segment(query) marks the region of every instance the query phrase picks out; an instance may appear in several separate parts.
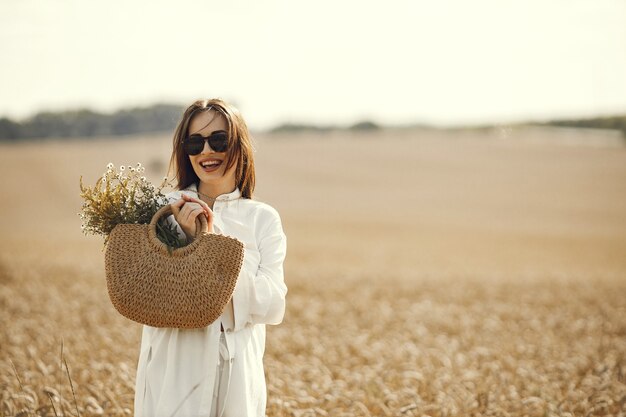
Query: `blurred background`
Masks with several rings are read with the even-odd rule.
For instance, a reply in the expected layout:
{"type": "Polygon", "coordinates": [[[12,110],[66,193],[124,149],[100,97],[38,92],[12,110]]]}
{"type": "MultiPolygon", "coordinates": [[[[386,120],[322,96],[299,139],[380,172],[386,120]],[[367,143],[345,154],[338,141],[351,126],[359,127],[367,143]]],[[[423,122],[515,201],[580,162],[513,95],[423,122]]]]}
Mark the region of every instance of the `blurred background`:
{"type": "Polygon", "coordinates": [[[289,241],[285,278],[290,291],[285,323],[268,329],[266,368],[269,392],[268,415],[449,415],[500,411],[515,415],[552,415],[625,412],[626,276],[626,3],[620,0],[474,0],[358,2],[214,1],[25,1],[0,3],[0,186],[6,202],[0,210],[0,307],[5,321],[0,366],[6,416],[24,410],[80,409],[83,414],[131,414],[140,327],[118,315],[107,299],[101,237],[81,234],[79,179],[93,185],[109,164],[146,166],[146,176],[156,184],[167,174],[173,132],[184,108],[198,98],[220,97],[238,106],[255,136],[257,174],[256,198],[278,209],[289,241]],[[57,362],[62,339],[79,388],[75,402],[57,362]]]}
{"type": "MultiPolygon", "coordinates": [[[[66,0],[54,3],[29,0],[2,3],[2,68],[0,114],[20,123],[40,112],[85,111],[112,113],[125,109],[171,103],[181,106],[198,97],[220,96],[236,103],[254,129],[270,129],[286,123],[345,126],[367,119],[384,125],[453,125],[540,121],[624,115],[625,6],[621,0],[528,2],[480,0],[472,3],[451,0],[431,2],[393,0],[385,4],[351,1],[296,4],[282,0],[218,2],[186,0],[175,7],[166,2],[82,2],[66,0]]],[[[133,131],[119,116],[113,120],[112,134],[133,131]]],[[[151,130],[169,130],[168,119],[151,130]]]]}

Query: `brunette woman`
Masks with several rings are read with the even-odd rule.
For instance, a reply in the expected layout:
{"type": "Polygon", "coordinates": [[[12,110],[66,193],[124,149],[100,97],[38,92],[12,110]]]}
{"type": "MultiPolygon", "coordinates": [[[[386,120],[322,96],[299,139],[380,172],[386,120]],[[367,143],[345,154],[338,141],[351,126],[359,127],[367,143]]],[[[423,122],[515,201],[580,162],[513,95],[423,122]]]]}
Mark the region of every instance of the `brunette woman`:
{"type": "Polygon", "coordinates": [[[167,195],[175,213],[167,218],[176,227],[181,238],[191,240],[195,236],[196,216],[206,216],[208,231],[237,238],[245,244],[244,260],[232,298],[219,318],[209,326],[199,329],[156,328],[144,325],[136,378],[135,417],[200,417],[224,417],[265,416],[267,396],[263,360],[267,324],[276,325],[283,321],[287,288],[284,281],[283,264],[286,254],[286,238],[278,212],[268,204],[253,199],[255,184],[255,170],[252,140],[244,119],[236,108],[220,99],[197,100],[185,110],[175,132],[169,168],[176,173],[177,187],[167,195]]]}

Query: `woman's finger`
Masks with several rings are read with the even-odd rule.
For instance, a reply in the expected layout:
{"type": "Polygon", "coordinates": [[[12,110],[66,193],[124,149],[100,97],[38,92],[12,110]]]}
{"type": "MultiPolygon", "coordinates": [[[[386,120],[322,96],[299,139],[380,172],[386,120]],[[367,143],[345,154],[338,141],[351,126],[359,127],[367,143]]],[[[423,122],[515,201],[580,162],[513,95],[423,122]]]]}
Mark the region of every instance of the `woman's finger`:
{"type": "Polygon", "coordinates": [[[196,199],[185,194],[181,194],[181,198],[173,203],[171,203],[173,213],[176,220],[190,236],[195,228],[196,217],[201,213],[207,218],[207,228],[209,233],[213,233],[213,213],[209,206],[204,201],[196,199]]]}
{"type": "Polygon", "coordinates": [[[184,194],[182,194],[182,197],[188,201],[192,201],[208,207],[208,204],[204,201],[195,197],[184,194]]]}
{"type": "Polygon", "coordinates": [[[199,205],[195,203],[186,203],[183,207],[181,213],[187,224],[191,224],[195,221],[195,217],[200,213],[204,213],[204,209],[199,205]]]}
{"type": "MultiPolygon", "coordinates": [[[[200,207],[198,204],[187,202],[181,199],[183,206],[179,209],[177,209],[176,206],[173,206],[172,210],[175,214],[176,219],[181,223],[183,223],[187,225],[191,223],[190,220],[190,215],[194,207],[200,207]],[[176,209],[178,211],[176,214],[176,209]]],[[[175,204],[180,205],[178,201],[175,204]]]]}
{"type": "MultiPolygon", "coordinates": [[[[205,215],[205,212],[203,208],[202,207],[198,207],[191,211],[189,218],[190,222],[193,222],[195,225],[196,219],[199,217],[197,216],[205,215]]],[[[208,222],[207,220],[207,224],[208,226],[208,222]]]]}
{"type": "Polygon", "coordinates": [[[212,211],[208,205],[201,205],[207,218],[211,217],[212,211]]]}
{"type": "Polygon", "coordinates": [[[190,223],[189,220],[190,211],[191,211],[189,206],[186,204],[181,208],[179,218],[180,216],[180,221],[186,225],[190,223]]]}
{"type": "Polygon", "coordinates": [[[198,203],[205,208],[207,213],[207,217],[209,216],[209,212],[211,212],[211,209],[208,204],[204,201],[194,197],[186,195],[187,194],[182,194],[183,198],[184,198],[188,201],[196,202],[198,203]]]}

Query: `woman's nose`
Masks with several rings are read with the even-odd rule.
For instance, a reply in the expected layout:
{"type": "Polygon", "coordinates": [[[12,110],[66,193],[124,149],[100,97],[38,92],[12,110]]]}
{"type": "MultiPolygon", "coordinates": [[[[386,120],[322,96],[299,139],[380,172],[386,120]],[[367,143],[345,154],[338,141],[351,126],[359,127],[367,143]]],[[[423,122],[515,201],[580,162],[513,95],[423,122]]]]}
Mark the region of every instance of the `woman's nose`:
{"type": "Polygon", "coordinates": [[[203,154],[213,153],[214,151],[209,145],[208,140],[204,140],[204,146],[202,151],[202,155],[203,154]]]}

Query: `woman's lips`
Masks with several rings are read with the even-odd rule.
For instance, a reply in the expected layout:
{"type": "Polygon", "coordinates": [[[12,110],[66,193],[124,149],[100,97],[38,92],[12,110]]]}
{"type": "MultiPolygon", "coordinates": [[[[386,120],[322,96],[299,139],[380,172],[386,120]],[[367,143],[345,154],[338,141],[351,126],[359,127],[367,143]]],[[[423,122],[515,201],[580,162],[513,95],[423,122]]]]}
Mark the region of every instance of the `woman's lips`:
{"type": "Polygon", "coordinates": [[[209,165],[205,167],[204,167],[201,165],[200,164],[201,169],[205,172],[212,172],[216,170],[221,166],[222,162],[220,160],[217,164],[209,165]]]}

